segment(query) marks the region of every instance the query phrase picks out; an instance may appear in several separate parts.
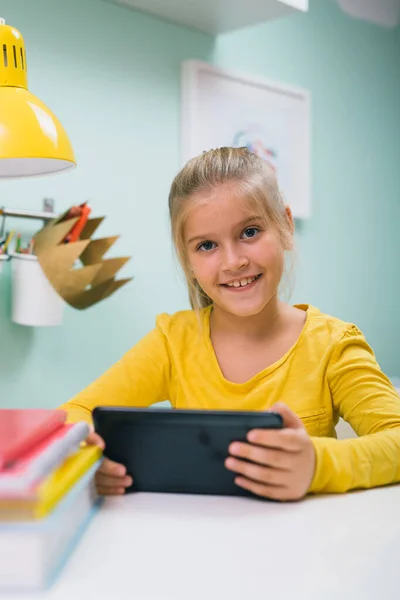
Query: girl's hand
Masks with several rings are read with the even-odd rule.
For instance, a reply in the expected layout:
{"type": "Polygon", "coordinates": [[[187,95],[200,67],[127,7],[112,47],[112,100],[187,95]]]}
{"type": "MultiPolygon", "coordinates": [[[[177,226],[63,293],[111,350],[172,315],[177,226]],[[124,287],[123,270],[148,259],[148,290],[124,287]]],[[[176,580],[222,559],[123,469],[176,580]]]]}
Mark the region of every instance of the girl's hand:
{"type": "Polygon", "coordinates": [[[249,432],[247,436],[248,443],[233,442],[229,448],[229,453],[235,457],[230,456],[226,459],[225,466],[240,475],[234,479],[237,485],[257,495],[277,500],[299,500],[305,496],[311,484],[316,464],[315,450],[302,422],[286,405],[279,403],[270,409],[280,413],[284,421],[284,430],[274,430],[256,429],[249,432]]]}
{"type": "MultiPolygon", "coordinates": [[[[120,495],[124,493],[126,488],[132,485],[132,479],[130,476],[126,476],[126,468],[122,465],[104,457],[101,465],[95,475],[95,481],[97,490],[100,495],[120,495]]],[[[86,443],[92,445],[96,445],[104,450],[105,444],[102,438],[97,433],[91,432],[86,440],[86,443]]]]}

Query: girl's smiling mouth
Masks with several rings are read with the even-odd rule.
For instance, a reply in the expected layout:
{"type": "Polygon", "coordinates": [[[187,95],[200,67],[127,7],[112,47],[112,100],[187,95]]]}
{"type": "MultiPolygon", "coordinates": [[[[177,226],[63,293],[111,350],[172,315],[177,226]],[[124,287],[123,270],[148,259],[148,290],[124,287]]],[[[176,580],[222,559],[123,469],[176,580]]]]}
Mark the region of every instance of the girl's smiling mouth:
{"type": "Polygon", "coordinates": [[[261,278],[262,274],[257,275],[248,277],[241,277],[243,278],[233,280],[228,283],[224,284],[220,284],[220,286],[230,291],[234,291],[234,292],[247,290],[253,287],[260,278],[261,278]]]}

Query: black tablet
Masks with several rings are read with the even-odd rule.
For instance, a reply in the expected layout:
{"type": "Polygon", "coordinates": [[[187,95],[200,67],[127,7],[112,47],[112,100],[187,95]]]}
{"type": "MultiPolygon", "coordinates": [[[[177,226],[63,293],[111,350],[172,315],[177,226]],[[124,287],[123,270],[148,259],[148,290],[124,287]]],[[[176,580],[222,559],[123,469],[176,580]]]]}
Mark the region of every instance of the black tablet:
{"type": "Polygon", "coordinates": [[[234,480],[235,474],[225,468],[224,462],[228,454],[229,444],[233,441],[245,441],[247,432],[255,428],[279,429],[283,427],[283,419],[278,413],[269,412],[209,411],[162,409],[148,409],[100,406],[93,410],[93,419],[96,432],[104,439],[106,446],[104,455],[126,467],[135,482],[126,492],[135,491],[229,495],[248,495],[250,493],[235,485],[234,480]]]}

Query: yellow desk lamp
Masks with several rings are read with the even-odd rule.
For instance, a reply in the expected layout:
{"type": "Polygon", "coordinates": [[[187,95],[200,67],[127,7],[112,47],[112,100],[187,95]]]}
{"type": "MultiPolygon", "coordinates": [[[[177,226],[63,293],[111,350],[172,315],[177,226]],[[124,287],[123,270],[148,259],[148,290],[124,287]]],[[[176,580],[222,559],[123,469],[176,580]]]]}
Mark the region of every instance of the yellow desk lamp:
{"type": "Polygon", "coordinates": [[[4,19],[0,19],[0,178],[15,178],[42,175],[66,170],[76,165],[73,149],[64,128],[48,107],[27,90],[27,67],[24,41],[20,32],[14,28],[6,25],[4,19]]]}

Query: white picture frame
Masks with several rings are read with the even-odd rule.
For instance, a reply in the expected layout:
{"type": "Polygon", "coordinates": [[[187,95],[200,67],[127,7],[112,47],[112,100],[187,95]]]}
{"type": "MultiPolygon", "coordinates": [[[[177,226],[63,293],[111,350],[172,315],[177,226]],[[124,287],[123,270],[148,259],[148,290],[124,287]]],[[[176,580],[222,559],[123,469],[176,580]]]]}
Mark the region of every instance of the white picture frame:
{"type": "Polygon", "coordinates": [[[311,104],[311,94],[307,89],[292,87],[261,78],[256,78],[220,69],[203,62],[190,60],[182,63],[182,96],[181,100],[182,154],[183,163],[206,150],[223,146],[246,146],[272,164],[275,169],[284,200],[292,210],[294,218],[305,219],[311,217],[311,199],[310,182],[311,160],[310,152],[311,104]]]}

